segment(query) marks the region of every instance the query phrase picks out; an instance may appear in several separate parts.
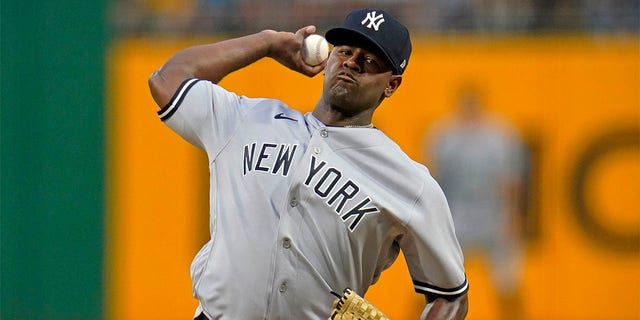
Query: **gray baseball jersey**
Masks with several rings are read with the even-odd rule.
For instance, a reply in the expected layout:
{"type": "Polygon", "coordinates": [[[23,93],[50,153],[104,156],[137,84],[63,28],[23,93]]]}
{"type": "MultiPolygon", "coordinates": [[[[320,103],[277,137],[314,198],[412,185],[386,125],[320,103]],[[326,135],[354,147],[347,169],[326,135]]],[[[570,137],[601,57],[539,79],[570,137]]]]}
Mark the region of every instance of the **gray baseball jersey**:
{"type": "Polygon", "coordinates": [[[468,287],[463,268],[463,259],[444,195],[425,167],[413,161],[394,143],[378,129],[331,127],[325,125],[309,113],[305,115],[290,108],[279,100],[249,98],[237,95],[205,80],[189,79],[183,83],[169,103],[158,112],[161,119],[178,134],[207,153],[210,167],[210,240],[198,253],[191,266],[193,292],[205,314],[214,319],[326,319],[332,309],[333,291],[340,292],[348,286],[361,295],[396,258],[400,249],[404,253],[416,291],[453,297],[465,293],[468,287]]]}

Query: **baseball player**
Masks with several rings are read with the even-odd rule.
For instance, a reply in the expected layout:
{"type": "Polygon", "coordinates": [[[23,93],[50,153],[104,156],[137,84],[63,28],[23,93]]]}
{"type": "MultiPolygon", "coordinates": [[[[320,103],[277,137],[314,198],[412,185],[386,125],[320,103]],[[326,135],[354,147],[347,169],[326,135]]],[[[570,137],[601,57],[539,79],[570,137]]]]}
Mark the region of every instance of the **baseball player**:
{"type": "Polygon", "coordinates": [[[410,36],[405,26],[383,10],[363,9],[350,12],[342,26],[328,30],[324,36],[334,46],[328,59],[315,68],[304,63],[300,54],[303,38],[316,32],[315,26],[305,27],[294,33],[268,30],[211,44],[196,46],[179,51],[148,78],[152,96],[161,109],[158,113],[161,120],[184,139],[205,151],[209,158],[210,181],[210,239],[195,257],[191,267],[194,296],[199,300],[196,319],[327,319],[332,310],[333,294],[349,288],[361,296],[396,259],[400,250],[404,252],[415,289],[427,298],[423,319],[463,319],[467,312],[467,281],[463,267],[463,259],[445,196],[425,167],[413,161],[380,130],[371,123],[375,109],[399,88],[411,53],[410,36]],[[226,75],[266,57],[310,77],[324,71],[323,91],[312,113],[302,114],[276,99],[247,97],[226,90],[216,84],[226,75]]]}
{"type": "Polygon", "coordinates": [[[523,187],[522,175],[525,158],[524,146],[516,130],[502,117],[490,111],[485,105],[478,87],[464,85],[457,94],[457,105],[453,112],[434,124],[425,134],[424,154],[433,156],[430,162],[434,173],[447,196],[452,211],[458,239],[467,258],[486,258],[498,299],[501,319],[522,318],[521,303],[518,290],[522,265],[522,237],[519,218],[521,191],[523,187]]]}

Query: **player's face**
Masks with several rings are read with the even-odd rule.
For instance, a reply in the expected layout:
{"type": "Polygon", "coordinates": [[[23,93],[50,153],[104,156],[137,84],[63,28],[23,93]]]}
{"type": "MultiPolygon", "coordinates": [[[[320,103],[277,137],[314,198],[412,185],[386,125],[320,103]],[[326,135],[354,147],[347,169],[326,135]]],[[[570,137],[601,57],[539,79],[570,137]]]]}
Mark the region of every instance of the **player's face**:
{"type": "Polygon", "coordinates": [[[384,98],[390,96],[400,83],[400,76],[394,76],[389,65],[384,58],[370,50],[359,46],[342,45],[334,47],[328,60],[325,70],[323,97],[325,102],[335,108],[340,108],[346,112],[358,113],[362,111],[376,108],[384,98]]]}

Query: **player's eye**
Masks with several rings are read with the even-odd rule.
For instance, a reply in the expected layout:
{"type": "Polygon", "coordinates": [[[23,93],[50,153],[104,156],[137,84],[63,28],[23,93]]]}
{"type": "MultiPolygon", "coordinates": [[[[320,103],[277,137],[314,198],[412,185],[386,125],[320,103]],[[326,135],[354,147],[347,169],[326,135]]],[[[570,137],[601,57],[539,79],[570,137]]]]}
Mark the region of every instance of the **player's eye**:
{"type": "Polygon", "coordinates": [[[339,53],[344,56],[348,56],[352,55],[352,51],[347,49],[343,49],[339,50],[339,53]]]}
{"type": "Polygon", "coordinates": [[[383,72],[385,68],[385,65],[381,63],[379,59],[377,57],[371,56],[366,56],[364,59],[364,63],[365,69],[367,72],[376,73],[383,72]]]}

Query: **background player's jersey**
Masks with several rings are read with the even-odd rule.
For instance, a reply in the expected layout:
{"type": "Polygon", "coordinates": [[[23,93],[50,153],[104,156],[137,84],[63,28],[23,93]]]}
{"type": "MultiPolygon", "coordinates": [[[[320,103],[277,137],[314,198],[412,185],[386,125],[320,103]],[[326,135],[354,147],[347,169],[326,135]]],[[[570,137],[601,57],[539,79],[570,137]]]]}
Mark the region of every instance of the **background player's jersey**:
{"type": "Polygon", "coordinates": [[[448,120],[439,124],[433,135],[433,149],[431,153],[435,158],[438,181],[446,193],[456,227],[458,238],[463,244],[469,246],[486,245],[498,241],[503,232],[514,225],[512,221],[514,213],[512,208],[513,196],[507,192],[514,182],[520,179],[522,170],[523,156],[521,146],[517,142],[515,132],[504,122],[487,115],[469,125],[462,125],[460,121],[448,120]]]}
{"type": "Polygon", "coordinates": [[[396,258],[400,249],[404,251],[416,291],[455,296],[467,291],[462,257],[444,195],[425,167],[409,159],[396,144],[377,129],[327,127],[310,114],[303,115],[276,100],[241,97],[207,81],[191,79],[184,82],[168,105],[159,112],[161,119],[182,137],[207,152],[210,168],[210,219],[211,239],[196,256],[191,267],[194,294],[207,314],[214,319],[251,319],[256,318],[327,319],[334,298],[330,291],[340,292],[348,286],[361,295],[396,258]]]}

